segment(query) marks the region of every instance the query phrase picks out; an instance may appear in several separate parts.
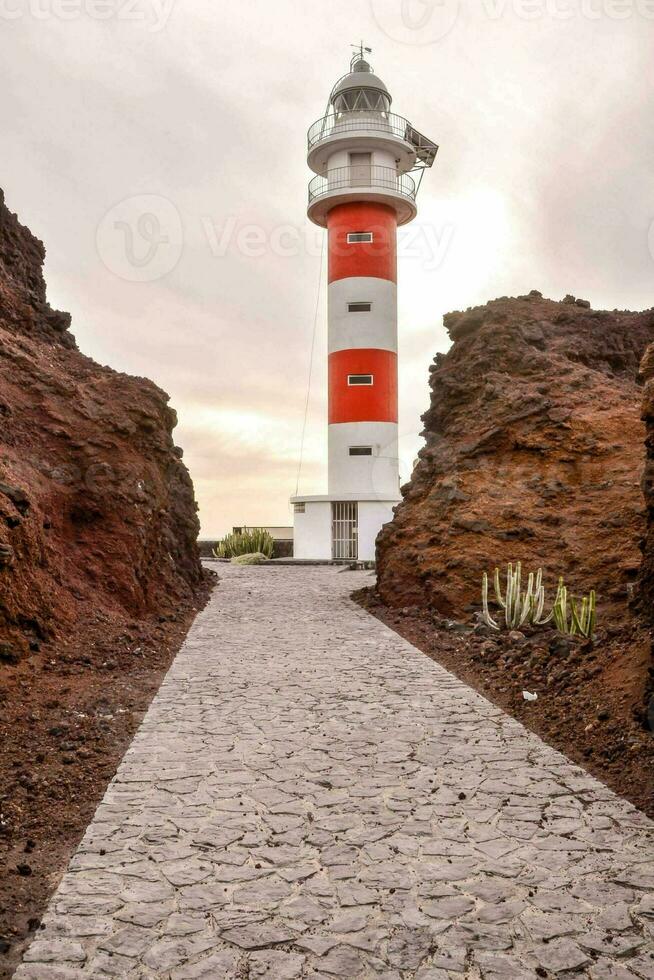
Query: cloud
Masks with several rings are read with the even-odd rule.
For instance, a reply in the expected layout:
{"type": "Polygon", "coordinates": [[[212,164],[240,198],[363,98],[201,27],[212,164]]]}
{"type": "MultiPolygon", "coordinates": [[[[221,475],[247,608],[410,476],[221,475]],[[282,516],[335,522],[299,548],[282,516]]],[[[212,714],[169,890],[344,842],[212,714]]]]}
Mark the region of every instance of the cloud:
{"type": "MultiPolygon", "coordinates": [[[[56,16],[56,0],[42,0],[39,19],[22,0],[21,17],[1,22],[4,98],[0,107],[6,201],[46,244],[50,302],[73,313],[73,328],[84,351],[116,368],[150,377],[168,391],[181,419],[176,435],[195,480],[204,532],[213,535],[240,523],[289,522],[288,497],[295,489],[320,262],[320,239],[306,219],[305,131],[323,112],[331,84],[347,69],[350,42],[362,34],[374,50],[372,61],[394,96],[394,108],[442,145],[435,167],[422,180],[417,249],[400,259],[401,430],[407,471],[419,445],[420,415],[428,406],[427,368],[435,352],[448,348],[442,313],[534,287],[557,298],[574,291],[599,305],[638,308],[652,305],[652,264],[647,235],[654,216],[651,46],[654,23],[633,9],[625,19],[613,18],[608,0],[569,5],[572,17],[554,15],[567,4],[529,4],[538,16],[528,20],[519,2],[463,5],[446,32],[405,25],[397,35],[399,0],[333,0],[328,4],[251,0],[221,5],[205,0],[156,7],[140,0],[141,19],[128,19],[119,0],[109,20],[94,20],[85,1],[68,21],[56,16]],[[115,204],[138,195],[159,196],[170,202],[182,218],[183,244],[176,266],[155,282],[126,282],[104,265],[96,247],[98,225],[115,204]],[[252,255],[246,226],[259,229],[261,244],[252,255]]],[[[325,478],[326,311],[323,281],[302,486],[319,489],[325,478]]]]}

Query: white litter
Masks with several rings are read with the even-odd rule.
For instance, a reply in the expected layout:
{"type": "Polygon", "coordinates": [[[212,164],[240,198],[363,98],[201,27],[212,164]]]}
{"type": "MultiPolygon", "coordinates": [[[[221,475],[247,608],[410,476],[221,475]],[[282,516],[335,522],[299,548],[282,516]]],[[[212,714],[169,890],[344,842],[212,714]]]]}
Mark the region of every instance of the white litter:
{"type": "Polygon", "coordinates": [[[531,693],[527,691],[522,692],[524,700],[531,702],[534,702],[538,700],[538,693],[531,693]]]}

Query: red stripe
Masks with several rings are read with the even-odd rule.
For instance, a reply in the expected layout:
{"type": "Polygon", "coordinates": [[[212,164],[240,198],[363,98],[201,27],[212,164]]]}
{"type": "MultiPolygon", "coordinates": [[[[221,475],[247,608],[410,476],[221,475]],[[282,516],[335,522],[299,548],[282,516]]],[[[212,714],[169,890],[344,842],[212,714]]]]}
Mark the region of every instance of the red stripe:
{"type": "Polygon", "coordinates": [[[348,349],[329,354],[329,424],[355,422],[398,422],[398,410],[397,353],[379,349],[348,349]],[[373,374],[373,386],[352,386],[348,384],[348,375],[373,374]]]}
{"type": "Polygon", "coordinates": [[[397,257],[396,252],[397,218],[393,209],[386,205],[369,202],[356,202],[336,206],[328,213],[329,247],[329,282],[350,277],[374,277],[397,282],[397,257]],[[347,233],[371,231],[374,237],[372,243],[347,243],[347,233]]]}

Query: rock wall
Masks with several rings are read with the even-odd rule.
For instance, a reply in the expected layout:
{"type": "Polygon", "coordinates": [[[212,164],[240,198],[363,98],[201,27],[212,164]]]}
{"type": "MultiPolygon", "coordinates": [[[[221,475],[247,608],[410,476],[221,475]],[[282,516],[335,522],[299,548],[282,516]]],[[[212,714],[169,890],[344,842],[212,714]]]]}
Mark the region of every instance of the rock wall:
{"type": "MultiPolygon", "coordinates": [[[[640,417],[641,392],[637,379],[639,361],[647,345],[654,340],[654,310],[641,313],[596,311],[570,295],[561,303],[545,300],[537,291],[518,298],[502,298],[466,312],[449,314],[444,321],[454,344],[447,354],[438,354],[430,370],[431,405],[423,418],[425,443],[393,521],[378,538],[379,592],[388,605],[430,604],[446,615],[460,616],[478,606],[481,572],[517,559],[532,567],[542,566],[551,589],[561,573],[576,592],[595,588],[607,619],[621,615],[634,586],[641,559],[639,545],[646,528],[640,487],[645,433],[640,417]]],[[[651,409],[650,451],[654,458],[654,388],[651,409]]]]}
{"type": "Polygon", "coordinates": [[[199,528],[191,479],[171,436],[177,419],[164,392],[146,379],[130,377],[100,366],[80,353],[69,330],[70,316],[49,308],[42,272],[44,247],[7,209],[0,191],[0,661],[13,664],[45,642],[82,632],[89,622],[112,629],[131,618],[158,611],[162,616],[192,602],[204,578],[196,543],[199,528]]]}
{"type": "MultiPolygon", "coordinates": [[[[639,377],[644,386],[641,415],[642,419],[646,426],[646,458],[642,476],[641,485],[646,507],[647,524],[641,546],[643,558],[638,580],[634,605],[649,623],[654,623],[654,343],[646,349],[640,365],[639,377]]],[[[651,719],[654,725],[654,712],[651,719]]]]}

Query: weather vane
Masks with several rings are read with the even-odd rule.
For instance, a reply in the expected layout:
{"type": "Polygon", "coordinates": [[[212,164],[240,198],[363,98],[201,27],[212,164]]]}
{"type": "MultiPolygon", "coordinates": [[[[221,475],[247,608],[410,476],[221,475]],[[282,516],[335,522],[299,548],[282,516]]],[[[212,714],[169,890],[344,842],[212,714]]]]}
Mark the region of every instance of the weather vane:
{"type": "Polygon", "coordinates": [[[372,48],[368,47],[364,47],[364,43],[362,39],[359,44],[353,44],[349,45],[353,48],[356,58],[357,56],[362,60],[364,60],[364,54],[372,54],[372,48]]]}

